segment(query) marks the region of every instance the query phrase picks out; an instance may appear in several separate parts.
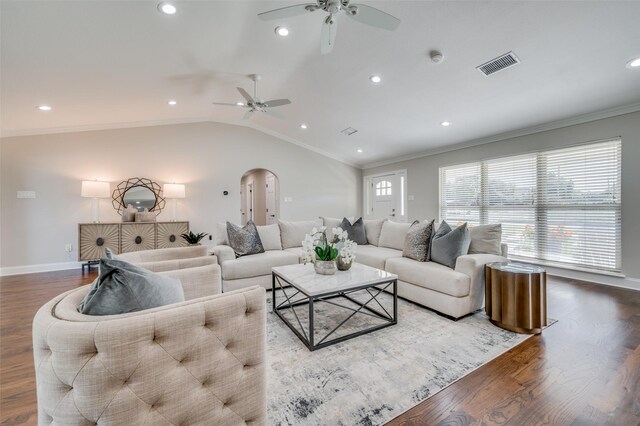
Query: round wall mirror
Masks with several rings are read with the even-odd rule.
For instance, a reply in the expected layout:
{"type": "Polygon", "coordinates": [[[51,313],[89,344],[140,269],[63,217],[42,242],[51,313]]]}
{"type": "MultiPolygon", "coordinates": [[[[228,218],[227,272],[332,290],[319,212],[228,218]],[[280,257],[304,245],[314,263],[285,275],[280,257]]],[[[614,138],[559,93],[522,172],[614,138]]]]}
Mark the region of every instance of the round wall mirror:
{"type": "Polygon", "coordinates": [[[144,211],[145,208],[152,212],[156,204],[156,194],[150,189],[144,186],[135,186],[128,189],[123,195],[123,204],[126,206],[131,205],[139,211],[144,211]]]}
{"type": "Polygon", "coordinates": [[[119,214],[130,204],[139,211],[144,211],[145,207],[151,212],[160,213],[165,204],[165,200],[162,196],[161,186],[155,182],[145,178],[132,178],[118,184],[112,195],[112,204],[119,214]]]}

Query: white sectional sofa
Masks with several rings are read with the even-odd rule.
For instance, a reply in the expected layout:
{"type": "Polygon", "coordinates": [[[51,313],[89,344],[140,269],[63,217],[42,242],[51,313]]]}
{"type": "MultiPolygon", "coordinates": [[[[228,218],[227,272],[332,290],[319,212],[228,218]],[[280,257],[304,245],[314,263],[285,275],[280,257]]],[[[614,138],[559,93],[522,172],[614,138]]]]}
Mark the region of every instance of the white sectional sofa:
{"type": "MultiPolygon", "coordinates": [[[[463,255],[458,258],[454,269],[434,262],[421,262],[402,256],[404,239],[411,224],[372,220],[364,221],[368,244],[356,246],[356,262],[391,272],[398,275],[398,295],[404,298],[456,319],[482,308],[484,301],[484,265],[491,262],[506,261],[507,247],[503,243],[500,247],[500,255],[496,253],[479,253],[463,255]]],[[[217,235],[217,242],[222,243],[212,248],[222,269],[222,283],[224,292],[259,285],[270,290],[272,284],[271,267],[300,263],[302,252],[301,242],[314,226],[324,225],[331,229],[340,225],[340,219],[325,218],[319,221],[304,221],[292,222],[280,221],[278,225],[261,226],[257,227],[265,249],[263,253],[236,258],[233,249],[225,243],[225,236],[217,235]],[[278,229],[280,240],[277,241],[278,229]]],[[[225,227],[219,227],[218,234],[222,234],[225,227]]]]}

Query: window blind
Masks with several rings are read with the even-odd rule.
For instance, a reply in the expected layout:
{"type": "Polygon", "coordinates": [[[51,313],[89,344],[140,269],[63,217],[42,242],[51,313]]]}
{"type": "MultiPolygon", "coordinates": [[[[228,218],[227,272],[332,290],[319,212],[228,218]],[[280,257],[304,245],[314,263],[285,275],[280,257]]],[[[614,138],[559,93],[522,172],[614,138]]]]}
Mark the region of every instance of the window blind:
{"type": "Polygon", "coordinates": [[[518,257],[563,263],[596,269],[615,271],[621,270],[621,143],[618,139],[571,147],[440,168],[440,218],[455,223],[469,222],[471,226],[476,224],[503,223],[503,242],[507,243],[511,254],[518,257]]]}

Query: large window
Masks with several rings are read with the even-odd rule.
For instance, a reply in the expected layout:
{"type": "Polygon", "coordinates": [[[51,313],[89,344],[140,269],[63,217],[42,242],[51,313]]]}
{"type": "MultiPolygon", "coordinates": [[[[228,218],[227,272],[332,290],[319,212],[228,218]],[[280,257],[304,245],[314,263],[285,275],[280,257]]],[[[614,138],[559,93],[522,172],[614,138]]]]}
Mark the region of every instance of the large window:
{"type": "Polygon", "coordinates": [[[508,244],[510,256],[575,265],[594,269],[620,271],[621,264],[621,141],[615,140],[581,145],[573,147],[440,168],[440,218],[453,223],[468,222],[470,226],[491,223],[503,223],[503,242],[508,244]]]}

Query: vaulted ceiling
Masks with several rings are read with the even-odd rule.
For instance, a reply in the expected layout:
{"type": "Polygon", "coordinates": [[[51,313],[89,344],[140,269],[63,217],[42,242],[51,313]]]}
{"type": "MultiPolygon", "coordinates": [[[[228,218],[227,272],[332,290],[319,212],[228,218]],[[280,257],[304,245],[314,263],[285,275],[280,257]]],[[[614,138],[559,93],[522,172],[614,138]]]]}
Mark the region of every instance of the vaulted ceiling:
{"type": "Polygon", "coordinates": [[[3,136],[53,131],[209,120],[253,126],[359,165],[409,155],[515,130],[640,102],[640,69],[625,68],[627,61],[640,56],[640,2],[404,1],[362,1],[399,18],[402,22],[395,32],[376,29],[339,15],[337,37],[332,54],[320,54],[320,30],[325,14],[321,11],[267,23],[256,18],[260,12],[297,3],[264,1],[175,1],[176,15],[159,14],[156,1],[1,1],[1,67],[0,116],[3,136]],[[259,114],[246,123],[241,108],[214,106],[211,102],[242,102],[236,85],[251,91],[252,83],[245,75],[253,73],[262,74],[258,93],[262,99],[289,98],[293,103],[277,109],[287,117],[283,120],[259,114]],[[485,78],[475,67],[512,50],[522,63],[485,78]],[[444,60],[437,65],[429,60],[429,52],[435,49],[444,53],[444,60]],[[288,37],[277,36],[273,29],[280,24],[291,31],[288,37]],[[349,126],[359,131],[349,137],[339,132],[349,126]],[[375,73],[382,77],[381,84],[372,84],[369,77],[375,73]],[[36,105],[51,104],[51,112],[37,111],[36,105]],[[444,120],[452,123],[447,128],[439,125],[444,120]],[[175,107],[166,103],[176,99],[175,107]]]}

